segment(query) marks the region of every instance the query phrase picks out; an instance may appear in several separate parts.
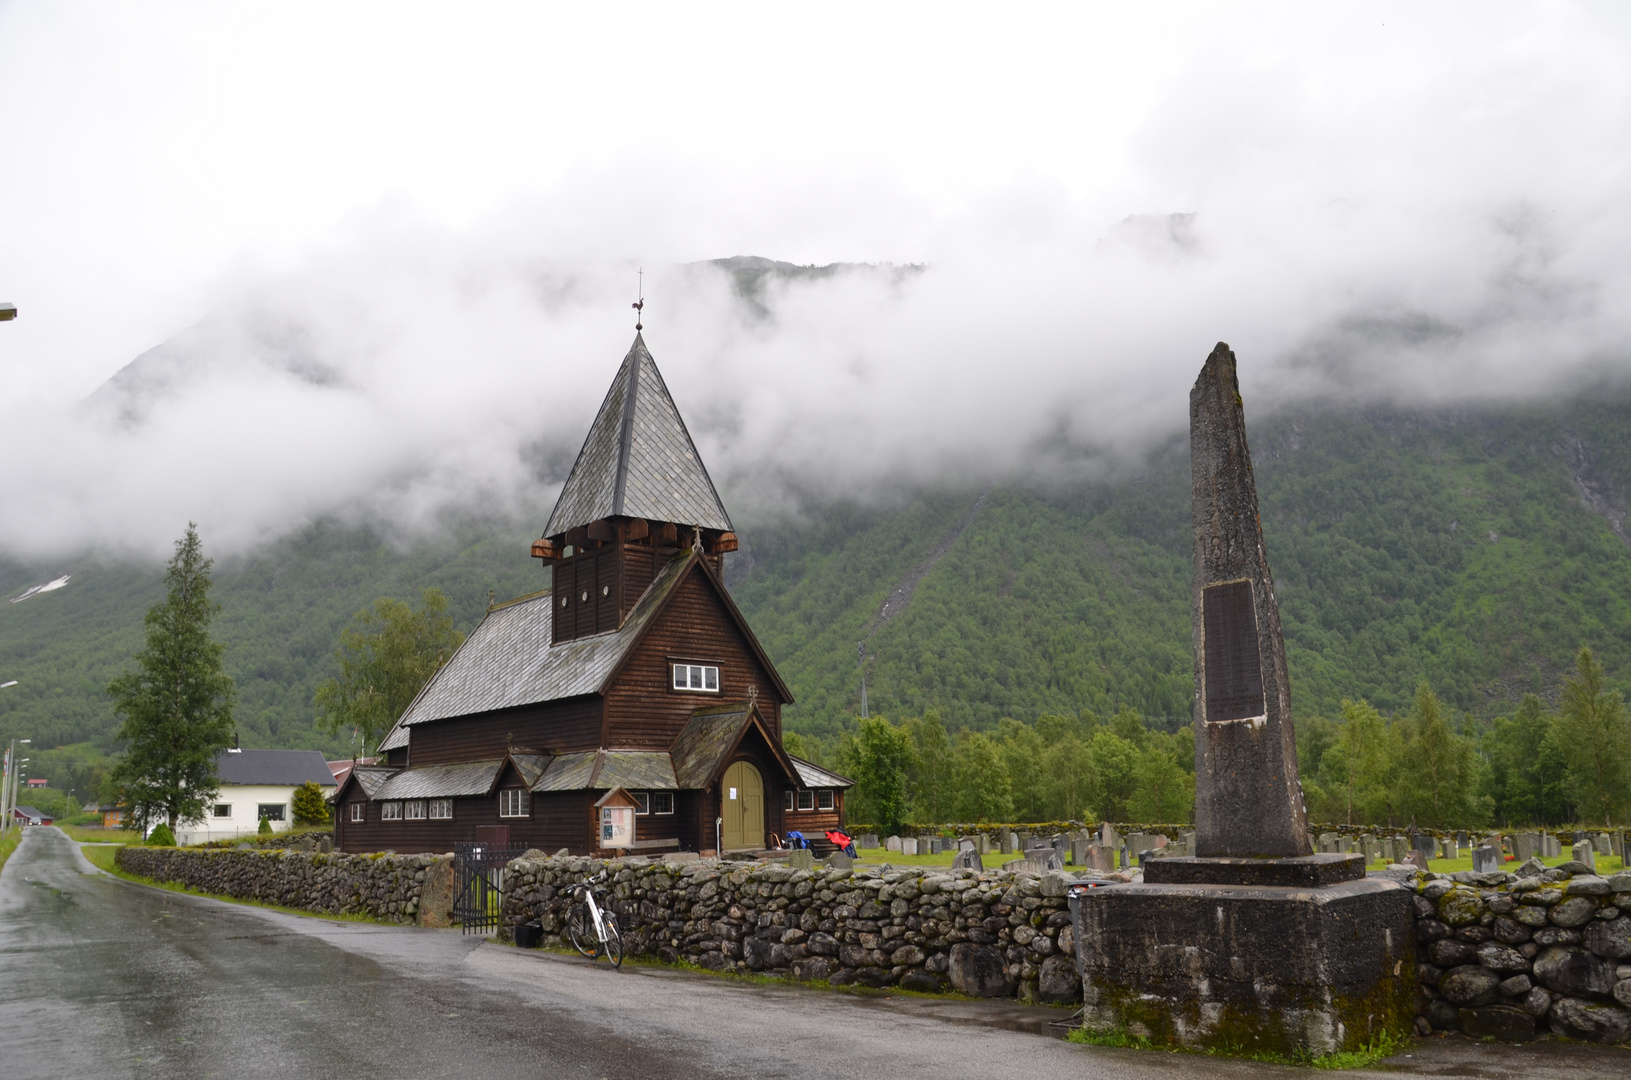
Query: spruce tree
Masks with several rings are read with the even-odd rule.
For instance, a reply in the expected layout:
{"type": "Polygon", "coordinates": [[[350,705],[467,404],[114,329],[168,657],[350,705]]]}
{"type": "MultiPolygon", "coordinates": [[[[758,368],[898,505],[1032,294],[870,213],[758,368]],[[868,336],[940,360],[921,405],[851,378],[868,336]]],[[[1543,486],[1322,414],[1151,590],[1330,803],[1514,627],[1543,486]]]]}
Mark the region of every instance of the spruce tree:
{"type": "Polygon", "coordinates": [[[166,597],[146,614],[146,646],[135,658],[135,668],[114,679],[108,692],[123,722],[115,737],[128,744],[125,755],[112,776],[139,827],[161,818],[172,832],[182,823],[200,820],[219,791],[215,757],[227,747],[232,731],[233,680],[222,670],[223,647],[210,638],[210,621],[219,608],[209,600],[211,560],[204,559],[195,524],[190,522],[165,573],[166,597]]]}
{"type": "Polygon", "coordinates": [[[1606,829],[1631,801],[1631,770],[1626,762],[1631,753],[1631,721],[1621,694],[1606,687],[1604,670],[1588,647],[1582,647],[1577,656],[1577,676],[1564,679],[1562,706],[1554,726],[1567,761],[1576,804],[1582,816],[1594,821],[1599,818],[1606,829]]]}

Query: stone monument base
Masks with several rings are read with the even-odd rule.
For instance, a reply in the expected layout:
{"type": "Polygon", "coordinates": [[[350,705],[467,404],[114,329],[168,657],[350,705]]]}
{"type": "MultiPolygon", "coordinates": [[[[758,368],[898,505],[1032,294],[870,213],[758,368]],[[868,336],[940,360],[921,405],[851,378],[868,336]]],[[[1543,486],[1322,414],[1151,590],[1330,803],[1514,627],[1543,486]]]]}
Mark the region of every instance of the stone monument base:
{"type": "Polygon", "coordinates": [[[1149,861],[1144,866],[1145,883],[1208,885],[1278,886],[1306,888],[1326,886],[1366,877],[1363,855],[1342,853],[1322,853],[1303,857],[1277,858],[1214,857],[1175,857],[1149,861]]]}
{"type": "Polygon", "coordinates": [[[1070,898],[1084,999],[1084,1027],[1103,1033],[1119,1031],[1160,1044],[1243,1053],[1266,1052],[1300,1060],[1362,1047],[1384,1032],[1404,1038],[1414,1021],[1416,975],[1411,892],[1392,880],[1360,879],[1317,888],[1229,885],[1128,884],[1081,891],[1070,898]]]}

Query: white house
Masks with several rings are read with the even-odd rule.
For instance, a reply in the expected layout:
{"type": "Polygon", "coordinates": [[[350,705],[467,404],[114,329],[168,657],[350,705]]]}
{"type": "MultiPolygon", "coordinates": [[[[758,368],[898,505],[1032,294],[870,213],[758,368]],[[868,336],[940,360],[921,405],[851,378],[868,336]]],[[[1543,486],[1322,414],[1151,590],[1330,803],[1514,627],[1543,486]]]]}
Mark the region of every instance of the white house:
{"type": "Polygon", "coordinates": [[[178,844],[191,844],[257,834],[261,817],[266,817],[275,832],[291,828],[293,791],[308,780],[322,787],[325,797],[332,796],[336,787],[334,777],[323,755],[317,751],[229,749],[220,753],[216,761],[221,793],[202,821],[180,826],[176,837],[178,844]]]}

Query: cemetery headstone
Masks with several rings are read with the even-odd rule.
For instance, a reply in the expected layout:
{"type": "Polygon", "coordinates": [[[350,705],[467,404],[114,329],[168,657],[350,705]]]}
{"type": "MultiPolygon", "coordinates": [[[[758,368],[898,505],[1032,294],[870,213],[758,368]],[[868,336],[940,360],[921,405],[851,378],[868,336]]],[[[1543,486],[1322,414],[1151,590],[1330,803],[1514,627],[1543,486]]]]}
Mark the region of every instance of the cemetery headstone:
{"type": "Polygon", "coordinates": [[[1616,854],[1611,835],[1605,832],[1593,838],[1592,845],[1595,852],[1605,855],[1616,854]]]}
{"type": "Polygon", "coordinates": [[[1087,850],[1090,845],[1087,841],[1080,839],[1074,839],[1072,843],[1070,855],[1070,864],[1079,867],[1087,865],[1087,850]]]}
{"type": "Polygon", "coordinates": [[[1540,846],[1538,837],[1532,833],[1518,833],[1513,838],[1513,854],[1520,863],[1525,862],[1539,852],[1540,846]]]}
{"type": "Polygon", "coordinates": [[[325,835],[320,842],[319,847],[320,852],[325,854],[332,853],[333,849],[333,842],[332,837],[325,835]]]}
{"type": "Polygon", "coordinates": [[[1337,838],[1336,834],[1330,832],[1320,833],[1318,840],[1318,850],[1323,853],[1335,852],[1337,838]]]}
{"type": "Polygon", "coordinates": [[[999,835],[999,848],[1001,854],[1010,854],[1014,852],[1016,845],[1016,838],[1012,832],[1005,830],[999,835]]]}
{"type": "Polygon", "coordinates": [[[877,834],[867,833],[863,833],[857,840],[858,849],[875,849],[880,847],[880,840],[877,834]]]}
{"type": "Polygon", "coordinates": [[[1105,872],[1109,872],[1115,870],[1114,855],[1112,850],[1101,845],[1091,844],[1086,848],[1085,868],[1105,872]]]}
{"type": "Polygon", "coordinates": [[[1458,848],[1469,846],[1469,834],[1464,831],[1457,831],[1455,835],[1455,841],[1458,848]]]}
{"type": "Polygon", "coordinates": [[[935,850],[933,846],[934,837],[924,834],[920,834],[917,838],[917,848],[918,854],[923,855],[930,854],[935,850]]]}
{"type": "Polygon", "coordinates": [[[1500,869],[1500,855],[1496,849],[1488,845],[1483,845],[1474,849],[1472,854],[1473,872],[1478,873],[1487,873],[1494,872],[1500,869]]]}
{"type": "Polygon", "coordinates": [[[823,862],[829,868],[846,870],[854,868],[854,860],[841,850],[834,850],[823,862]]]}
{"type": "Polygon", "coordinates": [[[1411,839],[1411,848],[1416,851],[1427,852],[1434,851],[1437,845],[1434,838],[1427,834],[1414,834],[1411,839]]]}
{"type": "Polygon", "coordinates": [[[983,861],[977,848],[971,846],[960,849],[953,859],[951,865],[952,870],[965,869],[971,869],[977,871],[983,871],[983,861]]]}
{"type": "Polygon", "coordinates": [[[900,837],[892,835],[885,840],[885,849],[889,851],[898,853],[902,851],[902,842],[900,837]]]}
{"type": "Polygon", "coordinates": [[[1561,843],[1556,836],[1548,834],[1542,834],[1542,839],[1545,858],[1555,858],[1560,857],[1562,853],[1561,843]]]}
{"type": "Polygon", "coordinates": [[[1108,822],[1101,823],[1099,841],[1102,846],[1113,848],[1118,848],[1122,846],[1122,840],[1118,831],[1108,822]]]}
{"type": "Polygon", "coordinates": [[[909,856],[914,856],[919,853],[917,847],[918,841],[914,836],[900,839],[900,845],[899,850],[901,854],[909,856]]]}
{"type": "Polygon", "coordinates": [[[1594,873],[1596,872],[1594,847],[1590,840],[1584,840],[1573,845],[1571,851],[1573,861],[1584,863],[1594,873]]]}
{"type": "Polygon", "coordinates": [[[1428,869],[1428,858],[1426,852],[1419,849],[1413,849],[1407,852],[1403,860],[1404,865],[1411,866],[1424,871],[1428,869]]]}
{"type": "Polygon", "coordinates": [[[793,869],[814,870],[816,862],[813,852],[806,848],[791,849],[786,864],[793,869]]]}

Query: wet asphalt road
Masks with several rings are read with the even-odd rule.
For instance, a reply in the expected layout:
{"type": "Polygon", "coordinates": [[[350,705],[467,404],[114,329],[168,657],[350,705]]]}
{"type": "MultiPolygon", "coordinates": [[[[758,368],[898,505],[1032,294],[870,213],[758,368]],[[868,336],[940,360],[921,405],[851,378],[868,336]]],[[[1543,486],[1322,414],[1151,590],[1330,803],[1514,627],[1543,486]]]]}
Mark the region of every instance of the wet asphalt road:
{"type": "MultiPolygon", "coordinates": [[[[59,829],[34,828],[0,874],[0,1078],[77,1077],[373,1078],[572,1077],[598,1078],[819,1077],[1170,1078],[1175,1069],[1194,1076],[1233,1078],[1298,1072],[1246,1062],[1076,1046],[1060,1040],[1046,1025],[1068,1012],[1010,1004],[843,994],[810,988],[755,985],[660,968],[611,969],[581,959],[485,944],[461,934],[299,917],[136,886],[96,872],[59,829]]],[[[1451,1040],[1428,1040],[1373,1073],[1502,1077],[1619,1077],[1631,1074],[1631,1053],[1551,1045],[1518,1052],[1451,1040]]]]}

